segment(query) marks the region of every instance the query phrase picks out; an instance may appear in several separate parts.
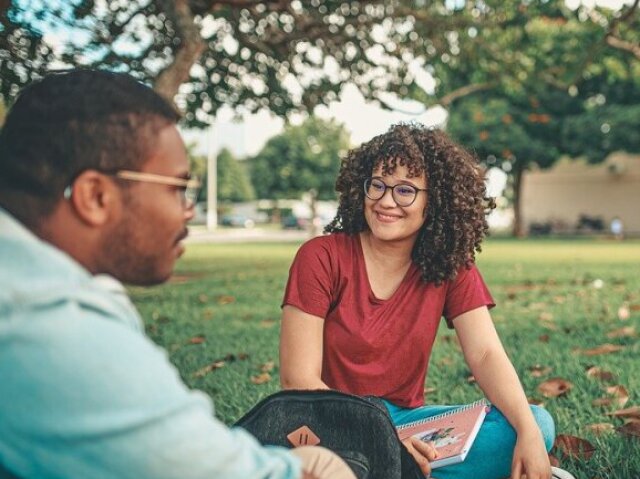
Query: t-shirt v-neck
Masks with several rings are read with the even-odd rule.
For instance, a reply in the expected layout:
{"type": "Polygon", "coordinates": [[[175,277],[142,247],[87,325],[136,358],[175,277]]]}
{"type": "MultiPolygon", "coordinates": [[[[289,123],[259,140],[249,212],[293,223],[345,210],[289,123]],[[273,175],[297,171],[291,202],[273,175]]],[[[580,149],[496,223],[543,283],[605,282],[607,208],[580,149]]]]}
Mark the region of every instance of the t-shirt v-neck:
{"type": "Polygon", "coordinates": [[[393,302],[394,298],[404,290],[409,282],[413,280],[412,277],[417,271],[416,265],[412,262],[394,292],[387,299],[378,298],[374,292],[369,278],[364,250],[362,243],[362,238],[358,233],[355,238],[356,248],[356,259],[358,266],[359,274],[362,275],[362,283],[368,285],[369,294],[368,297],[370,303],[374,306],[379,305],[383,305],[389,302],[393,302]]]}

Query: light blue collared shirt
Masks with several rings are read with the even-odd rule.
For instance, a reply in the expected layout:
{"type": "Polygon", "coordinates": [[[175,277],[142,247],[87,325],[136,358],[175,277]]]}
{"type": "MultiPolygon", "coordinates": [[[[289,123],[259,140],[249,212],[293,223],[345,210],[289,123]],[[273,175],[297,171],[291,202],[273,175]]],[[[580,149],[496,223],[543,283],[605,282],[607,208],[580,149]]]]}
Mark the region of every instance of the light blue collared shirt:
{"type": "Polygon", "coordinates": [[[229,429],[214,417],[212,403],[205,394],[187,389],[165,351],[146,338],[139,315],[119,282],[107,276],[93,276],[69,256],[34,235],[0,207],[0,465],[21,477],[72,478],[234,479],[245,478],[293,479],[301,476],[300,461],[285,449],[260,446],[254,438],[241,429],[229,429]]]}

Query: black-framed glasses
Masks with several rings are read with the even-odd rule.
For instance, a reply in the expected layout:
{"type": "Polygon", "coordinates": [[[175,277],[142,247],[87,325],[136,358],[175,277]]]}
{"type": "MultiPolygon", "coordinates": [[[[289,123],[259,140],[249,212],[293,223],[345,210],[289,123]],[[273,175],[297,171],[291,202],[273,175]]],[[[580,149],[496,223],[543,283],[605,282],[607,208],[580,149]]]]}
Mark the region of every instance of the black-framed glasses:
{"type": "MultiPolygon", "coordinates": [[[[184,178],[142,172],[130,170],[120,170],[113,172],[102,172],[124,180],[131,181],[144,182],[178,187],[181,194],[181,199],[183,207],[187,209],[192,208],[196,203],[201,186],[201,182],[196,177],[184,178]]],[[[72,189],[72,185],[69,185],[64,192],[64,196],[67,200],[71,197],[72,189]]]]}
{"type": "Polygon", "coordinates": [[[375,177],[365,179],[364,184],[364,191],[366,196],[372,200],[380,200],[386,193],[387,189],[391,190],[393,199],[398,206],[407,207],[414,203],[417,196],[420,191],[427,191],[427,189],[421,189],[409,184],[400,183],[393,186],[388,186],[382,179],[375,177]]]}

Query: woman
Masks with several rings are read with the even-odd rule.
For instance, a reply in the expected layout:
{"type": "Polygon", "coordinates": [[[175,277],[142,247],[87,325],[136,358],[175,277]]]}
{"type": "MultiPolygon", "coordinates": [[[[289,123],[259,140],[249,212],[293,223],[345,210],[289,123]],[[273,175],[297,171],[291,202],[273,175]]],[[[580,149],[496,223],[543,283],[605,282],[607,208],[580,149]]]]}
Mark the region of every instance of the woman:
{"type": "MultiPolygon", "coordinates": [[[[500,342],[488,311],[494,303],[473,260],[487,230],[486,213],[495,205],[486,195],[482,172],[472,156],[439,131],[412,124],[398,125],[349,153],[343,161],[336,186],[340,198],[337,216],[326,229],[329,235],[313,239],[302,246],[292,265],[284,299],[280,350],[281,382],[284,388],[307,389],[331,388],[359,395],[382,396],[396,425],[438,414],[452,407],[424,405],[424,381],[435,336],[442,315],[457,334],[465,359],[477,382],[493,406],[465,462],[437,469],[438,479],[456,478],[497,479],[504,477],[546,479],[552,476],[547,452],[553,443],[554,422],[544,409],[529,406],[517,375],[500,342]]],[[[413,438],[404,442],[425,473],[430,471],[429,462],[437,456],[434,448],[413,438]]]]}

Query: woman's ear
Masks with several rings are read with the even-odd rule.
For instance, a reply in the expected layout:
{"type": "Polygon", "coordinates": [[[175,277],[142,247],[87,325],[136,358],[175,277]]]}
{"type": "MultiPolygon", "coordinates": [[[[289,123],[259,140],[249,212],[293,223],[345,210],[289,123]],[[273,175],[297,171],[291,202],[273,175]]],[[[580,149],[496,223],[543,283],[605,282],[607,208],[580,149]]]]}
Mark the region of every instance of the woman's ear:
{"type": "Polygon", "coordinates": [[[106,175],[95,170],[86,170],[76,177],[72,185],[68,200],[73,209],[81,221],[88,225],[95,226],[100,226],[106,223],[111,215],[113,209],[116,205],[119,194],[116,186],[113,181],[106,175]]]}

